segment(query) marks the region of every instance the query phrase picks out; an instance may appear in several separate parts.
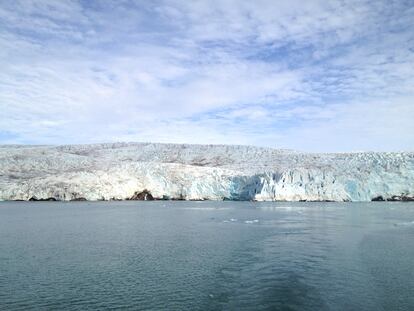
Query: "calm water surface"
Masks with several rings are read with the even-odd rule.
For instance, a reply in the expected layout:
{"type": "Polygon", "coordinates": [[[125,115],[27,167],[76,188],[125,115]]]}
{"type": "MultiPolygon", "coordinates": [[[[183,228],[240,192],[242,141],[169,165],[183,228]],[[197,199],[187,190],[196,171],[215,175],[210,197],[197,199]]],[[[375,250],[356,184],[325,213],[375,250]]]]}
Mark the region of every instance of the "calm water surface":
{"type": "Polygon", "coordinates": [[[0,310],[93,310],[116,309],[149,310],[414,310],[414,203],[279,203],[211,202],[1,202],[0,207],[0,310]]]}

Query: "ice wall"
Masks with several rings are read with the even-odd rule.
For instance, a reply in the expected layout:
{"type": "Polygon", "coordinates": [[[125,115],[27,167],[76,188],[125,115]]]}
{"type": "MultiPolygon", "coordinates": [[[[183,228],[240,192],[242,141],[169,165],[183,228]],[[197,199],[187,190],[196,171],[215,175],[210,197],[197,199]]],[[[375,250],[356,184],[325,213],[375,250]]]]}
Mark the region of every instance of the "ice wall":
{"type": "Polygon", "coordinates": [[[127,199],[146,189],[157,199],[215,200],[247,200],[270,201],[274,200],[297,201],[369,201],[373,199],[384,199],[407,200],[414,197],[414,153],[360,153],[318,154],[302,153],[294,151],[245,146],[155,144],[147,143],[119,143],[113,144],[54,146],[0,146],[0,200],[52,199],[61,200],[98,200],[127,199]]]}

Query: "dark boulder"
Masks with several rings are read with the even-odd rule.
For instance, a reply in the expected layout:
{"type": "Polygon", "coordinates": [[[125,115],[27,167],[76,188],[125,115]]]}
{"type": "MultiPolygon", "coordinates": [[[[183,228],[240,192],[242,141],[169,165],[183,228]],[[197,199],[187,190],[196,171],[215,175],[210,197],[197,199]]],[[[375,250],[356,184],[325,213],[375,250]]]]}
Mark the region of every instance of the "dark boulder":
{"type": "Polygon", "coordinates": [[[41,200],[48,201],[57,201],[57,199],[53,197],[48,197],[50,198],[43,199],[41,200]]]}
{"type": "Polygon", "coordinates": [[[147,190],[143,190],[142,192],[138,192],[138,191],[133,194],[129,199],[130,200],[154,200],[154,198],[151,193],[147,190]]]}
{"type": "Polygon", "coordinates": [[[387,201],[401,201],[402,200],[400,196],[395,195],[390,198],[387,198],[387,201]]]}
{"type": "Polygon", "coordinates": [[[57,201],[56,198],[52,197],[46,198],[41,198],[39,199],[35,196],[32,197],[28,200],[31,201],[57,201]]]}
{"type": "Polygon", "coordinates": [[[408,195],[395,195],[390,198],[387,198],[387,201],[400,201],[409,202],[414,201],[414,197],[406,196],[408,195]]]}
{"type": "Polygon", "coordinates": [[[83,197],[76,197],[78,198],[74,198],[69,201],[87,201],[87,199],[83,197]]]}
{"type": "Polygon", "coordinates": [[[180,194],[178,197],[172,197],[172,200],[175,201],[184,201],[185,199],[184,195],[181,193],[180,194]]]}
{"type": "Polygon", "coordinates": [[[379,196],[372,198],[371,201],[385,201],[383,197],[382,196],[379,196]]]}

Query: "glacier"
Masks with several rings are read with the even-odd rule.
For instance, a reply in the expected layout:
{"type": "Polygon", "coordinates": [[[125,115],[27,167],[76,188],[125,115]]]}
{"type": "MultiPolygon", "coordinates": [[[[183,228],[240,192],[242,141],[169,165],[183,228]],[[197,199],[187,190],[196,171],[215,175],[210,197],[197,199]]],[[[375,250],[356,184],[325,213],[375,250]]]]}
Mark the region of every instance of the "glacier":
{"type": "Polygon", "coordinates": [[[414,200],[414,153],[410,152],[309,153],[288,150],[236,145],[201,145],[146,143],[109,143],[103,144],[50,146],[0,145],[0,200],[118,200],[133,199],[222,200],[291,201],[360,201],[383,200],[414,200]]]}

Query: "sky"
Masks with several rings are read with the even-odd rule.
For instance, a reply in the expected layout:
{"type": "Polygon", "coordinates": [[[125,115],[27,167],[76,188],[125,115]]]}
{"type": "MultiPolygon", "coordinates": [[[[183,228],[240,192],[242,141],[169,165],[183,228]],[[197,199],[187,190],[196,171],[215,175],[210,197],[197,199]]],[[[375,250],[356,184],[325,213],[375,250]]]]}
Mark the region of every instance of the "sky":
{"type": "Polygon", "coordinates": [[[381,1],[278,0],[138,1],[1,0],[0,5],[0,144],[69,144],[126,141],[216,144],[243,144],[317,152],[369,151],[414,151],[414,1],[381,1]]]}

